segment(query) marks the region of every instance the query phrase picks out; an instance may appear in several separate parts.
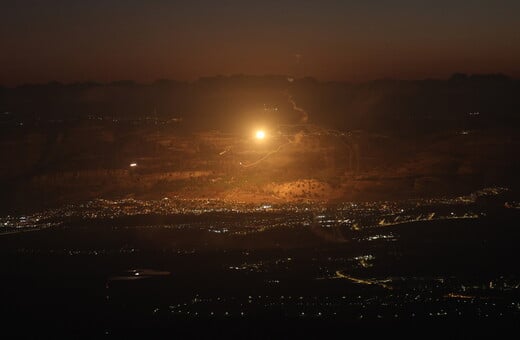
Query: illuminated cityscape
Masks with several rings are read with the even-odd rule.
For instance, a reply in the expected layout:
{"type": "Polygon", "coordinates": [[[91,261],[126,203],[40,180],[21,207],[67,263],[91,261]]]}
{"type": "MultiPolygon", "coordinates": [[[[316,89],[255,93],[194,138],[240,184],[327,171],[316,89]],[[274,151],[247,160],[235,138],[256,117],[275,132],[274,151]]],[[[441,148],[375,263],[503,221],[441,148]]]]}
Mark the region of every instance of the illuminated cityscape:
{"type": "Polygon", "coordinates": [[[150,338],[255,339],[400,338],[433,339],[514,338],[520,325],[520,161],[520,1],[312,1],[290,0],[264,1],[196,1],[50,0],[0,2],[0,42],[0,260],[0,316],[3,339],[150,338]]]}
{"type": "MultiPolygon", "coordinates": [[[[3,253],[8,256],[70,258],[73,263],[90,259],[96,263],[112,263],[104,269],[112,272],[100,276],[103,298],[96,302],[125,321],[138,317],[144,322],[166,323],[193,320],[250,320],[255,318],[278,320],[333,320],[345,322],[397,320],[401,321],[426,320],[516,320],[520,315],[520,299],[516,293],[520,287],[520,273],[509,269],[506,275],[500,268],[508,267],[495,261],[509,261],[514,244],[502,239],[481,249],[479,234],[488,232],[488,225],[519,215],[517,210],[493,204],[511,190],[494,186],[460,197],[371,202],[346,202],[335,205],[310,203],[270,204],[169,199],[146,201],[131,199],[113,201],[101,199],[24,216],[6,216],[1,221],[5,234],[39,230],[33,237],[46,239],[52,234],[61,235],[59,244],[49,240],[33,248],[15,243],[3,244],[3,253]],[[128,267],[117,265],[116,258],[125,258],[125,264],[132,258],[149,258],[147,265],[155,263],[155,267],[128,267]],[[471,266],[477,250],[481,259],[478,268],[487,270],[485,276],[475,275],[471,266]],[[462,254],[459,245],[462,240],[466,245],[462,254]],[[207,286],[207,276],[212,277],[211,286],[207,286]]],[[[501,237],[513,237],[518,231],[505,226],[493,231],[501,237]]],[[[90,272],[88,268],[76,268],[77,275],[90,272]]]]}

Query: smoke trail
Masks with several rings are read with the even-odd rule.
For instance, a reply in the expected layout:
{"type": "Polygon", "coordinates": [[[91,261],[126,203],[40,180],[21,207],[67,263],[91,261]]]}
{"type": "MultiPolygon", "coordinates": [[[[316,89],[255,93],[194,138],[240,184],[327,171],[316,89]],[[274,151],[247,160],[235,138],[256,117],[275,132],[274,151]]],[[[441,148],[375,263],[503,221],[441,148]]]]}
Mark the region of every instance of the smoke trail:
{"type": "Polygon", "coordinates": [[[240,165],[245,168],[248,168],[256,165],[262,162],[270,156],[274,154],[279,152],[282,148],[291,143],[292,142],[288,142],[279,146],[278,148],[268,153],[259,159],[255,161],[252,163],[246,164],[242,164],[244,163],[240,162],[240,165]]]}
{"type": "Polygon", "coordinates": [[[302,140],[304,138],[305,134],[303,131],[299,131],[293,136],[293,140],[290,142],[294,144],[299,144],[302,140]]]}
{"type": "MultiPolygon", "coordinates": [[[[240,163],[241,167],[247,168],[255,166],[261,163],[272,155],[277,153],[281,151],[285,146],[292,144],[299,144],[305,135],[304,131],[300,131],[293,135],[292,139],[286,135],[287,142],[278,146],[275,150],[269,152],[263,156],[259,159],[251,163],[247,164],[240,163]]],[[[306,124],[308,121],[308,113],[302,108],[297,105],[293,97],[287,91],[286,93],[288,102],[291,104],[293,110],[299,113],[300,117],[299,124],[306,124]]],[[[287,81],[291,82],[295,79],[289,77],[287,81]]],[[[225,154],[224,150],[221,154],[225,154]]]]}
{"type": "Polygon", "coordinates": [[[308,119],[308,113],[302,108],[298,106],[297,105],[293,98],[290,94],[287,94],[289,103],[291,104],[294,111],[299,112],[301,116],[300,119],[300,123],[304,123],[303,124],[307,123],[308,119]]]}

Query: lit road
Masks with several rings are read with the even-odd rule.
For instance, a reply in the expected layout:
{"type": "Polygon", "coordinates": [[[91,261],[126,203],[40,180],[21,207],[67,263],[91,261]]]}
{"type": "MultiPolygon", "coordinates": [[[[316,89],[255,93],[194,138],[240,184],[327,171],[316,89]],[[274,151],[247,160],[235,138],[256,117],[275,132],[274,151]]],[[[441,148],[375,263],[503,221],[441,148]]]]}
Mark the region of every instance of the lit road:
{"type": "Polygon", "coordinates": [[[378,285],[386,289],[391,289],[393,288],[383,283],[377,281],[367,280],[357,278],[343,274],[340,270],[338,270],[334,273],[336,274],[336,278],[342,279],[346,279],[355,283],[367,285],[378,285]]]}

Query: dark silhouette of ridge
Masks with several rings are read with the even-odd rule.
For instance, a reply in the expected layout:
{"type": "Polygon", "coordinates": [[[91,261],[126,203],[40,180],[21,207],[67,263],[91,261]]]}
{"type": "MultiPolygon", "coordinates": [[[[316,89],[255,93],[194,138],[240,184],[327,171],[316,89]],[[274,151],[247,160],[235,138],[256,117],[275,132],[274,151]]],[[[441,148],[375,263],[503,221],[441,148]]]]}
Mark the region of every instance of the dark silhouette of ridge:
{"type": "Polygon", "coordinates": [[[38,119],[43,121],[47,119],[80,120],[92,116],[110,116],[122,118],[141,117],[152,114],[163,118],[182,117],[184,126],[189,130],[217,129],[224,131],[236,131],[247,121],[266,121],[273,125],[296,123],[299,116],[287,99],[289,95],[308,113],[310,123],[347,130],[360,129],[425,132],[448,128],[472,128],[476,126],[518,126],[520,107],[520,81],[502,74],[471,74],[455,73],[448,79],[400,80],[396,79],[382,79],[361,83],[340,82],[336,81],[324,82],[311,78],[292,79],[282,75],[253,76],[241,75],[204,77],[192,82],[162,79],[146,84],[125,80],[103,83],[91,81],[66,84],[54,81],[44,84],[26,84],[15,87],[0,87],[0,112],[7,112],[25,120],[38,119]]]}

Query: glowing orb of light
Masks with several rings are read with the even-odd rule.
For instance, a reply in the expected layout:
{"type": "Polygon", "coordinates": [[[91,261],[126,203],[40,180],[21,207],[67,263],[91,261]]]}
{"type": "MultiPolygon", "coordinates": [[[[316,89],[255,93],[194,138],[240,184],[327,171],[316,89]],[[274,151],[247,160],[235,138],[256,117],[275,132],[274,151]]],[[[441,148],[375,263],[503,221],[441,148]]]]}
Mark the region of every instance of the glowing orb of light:
{"type": "Polygon", "coordinates": [[[261,140],[263,140],[266,136],[265,132],[262,130],[258,130],[255,135],[256,139],[261,140]]]}

